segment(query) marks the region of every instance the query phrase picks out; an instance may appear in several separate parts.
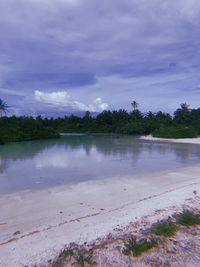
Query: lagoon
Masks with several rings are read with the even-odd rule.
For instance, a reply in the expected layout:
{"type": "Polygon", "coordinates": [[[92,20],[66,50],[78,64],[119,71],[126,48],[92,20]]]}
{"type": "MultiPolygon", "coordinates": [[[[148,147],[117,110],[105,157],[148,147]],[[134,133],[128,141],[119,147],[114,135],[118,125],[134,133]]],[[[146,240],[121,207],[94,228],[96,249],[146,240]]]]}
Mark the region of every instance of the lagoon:
{"type": "Polygon", "coordinates": [[[111,135],[66,135],[58,139],[12,143],[0,146],[0,195],[8,194],[21,191],[28,190],[32,191],[56,187],[57,186],[77,184],[81,182],[98,180],[116,177],[123,177],[168,170],[185,167],[199,162],[200,156],[200,146],[193,144],[182,144],[166,142],[155,142],[147,140],[142,140],[138,137],[120,135],[118,139],[111,135]]]}
{"type": "Polygon", "coordinates": [[[0,147],[0,205],[1,209],[0,228],[0,266],[44,266],[49,259],[57,256],[64,247],[72,242],[80,244],[87,242],[93,243],[95,239],[105,237],[111,233],[115,234],[116,229],[126,231],[127,227],[140,220],[146,223],[167,218],[174,210],[179,211],[184,208],[187,200],[199,201],[200,183],[199,177],[200,169],[199,161],[200,155],[200,139],[196,140],[197,144],[174,143],[169,141],[150,139],[143,140],[138,137],[121,135],[119,139],[111,135],[66,135],[59,139],[6,144],[0,147]]]}

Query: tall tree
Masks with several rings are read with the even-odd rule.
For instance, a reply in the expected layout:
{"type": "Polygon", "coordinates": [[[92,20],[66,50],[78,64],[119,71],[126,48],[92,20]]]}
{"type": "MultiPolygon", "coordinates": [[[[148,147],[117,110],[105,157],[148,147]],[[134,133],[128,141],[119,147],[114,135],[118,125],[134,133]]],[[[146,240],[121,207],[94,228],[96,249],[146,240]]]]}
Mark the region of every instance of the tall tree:
{"type": "Polygon", "coordinates": [[[136,101],[132,101],[131,104],[135,112],[136,108],[137,110],[138,104],[136,101]]]}
{"type": "Polygon", "coordinates": [[[190,122],[191,118],[191,109],[188,107],[190,106],[185,103],[182,103],[180,106],[182,107],[178,109],[174,112],[174,121],[180,123],[186,123],[186,124],[190,122]]]}
{"type": "Polygon", "coordinates": [[[5,116],[8,111],[9,106],[8,106],[6,102],[1,99],[0,100],[0,116],[1,118],[4,112],[5,116]]]}

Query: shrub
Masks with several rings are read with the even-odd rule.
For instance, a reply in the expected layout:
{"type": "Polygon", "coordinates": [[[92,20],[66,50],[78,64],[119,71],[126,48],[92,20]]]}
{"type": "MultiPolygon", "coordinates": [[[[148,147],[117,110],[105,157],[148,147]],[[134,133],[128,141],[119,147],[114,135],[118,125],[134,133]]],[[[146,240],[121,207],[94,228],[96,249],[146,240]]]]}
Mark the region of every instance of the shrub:
{"type": "Polygon", "coordinates": [[[177,223],[178,223],[185,226],[199,225],[200,223],[200,215],[198,214],[194,214],[194,212],[192,211],[187,210],[183,210],[183,212],[177,215],[177,223]]]}
{"type": "Polygon", "coordinates": [[[168,126],[170,127],[163,126],[156,130],[152,132],[152,134],[154,137],[167,138],[194,138],[198,136],[198,135],[197,131],[193,128],[191,127],[187,127],[179,125],[175,126],[168,126]]]}
{"type": "Polygon", "coordinates": [[[77,257],[76,255],[75,258],[78,264],[82,265],[80,266],[85,266],[85,262],[86,263],[92,266],[93,265],[97,264],[95,263],[97,262],[93,261],[93,254],[91,251],[90,254],[88,256],[82,255],[84,254],[79,253],[77,257]]]}
{"type": "Polygon", "coordinates": [[[65,249],[60,253],[59,258],[63,257],[67,258],[69,255],[70,257],[74,255],[74,253],[72,249],[65,249]]]}
{"type": "Polygon", "coordinates": [[[156,246],[157,246],[157,240],[153,238],[150,239],[150,241],[147,241],[147,239],[142,239],[137,242],[135,236],[131,236],[127,241],[127,243],[124,243],[125,248],[122,251],[123,254],[126,255],[130,255],[132,252],[132,255],[136,257],[140,255],[141,255],[141,253],[150,249],[156,246]]]}
{"type": "Polygon", "coordinates": [[[154,234],[158,235],[162,235],[166,237],[170,237],[174,235],[175,235],[175,234],[178,229],[177,225],[174,223],[170,221],[165,221],[163,222],[159,222],[154,225],[153,225],[151,230],[154,234]]]}

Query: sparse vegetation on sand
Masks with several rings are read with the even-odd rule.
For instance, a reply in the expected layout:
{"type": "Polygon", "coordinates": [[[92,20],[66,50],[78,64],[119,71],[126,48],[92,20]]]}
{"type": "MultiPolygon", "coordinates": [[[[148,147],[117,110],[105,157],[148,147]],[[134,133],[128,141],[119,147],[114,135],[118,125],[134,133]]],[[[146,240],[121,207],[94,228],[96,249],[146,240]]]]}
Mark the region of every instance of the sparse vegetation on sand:
{"type": "Polygon", "coordinates": [[[176,232],[178,229],[177,225],[173,222],[170,220],[165,221],[159,222],[151,226],[153,227],[151,229],[152,233],[153,233],[159,236],[164,235],[162,236],[169,237],[174,236],[176,232]]]}
{"type": "MultiPolygon", "coordinates": [[[[115,257],[114,262],[116,263],[118,256],[121,262],[135,262],[140,262],[151,263],[151,256],[145,256],[145,254],[150,255],[157,253],[164,253],[166,259],[168,254],[173,254],[180,253],[180,249],[185,254],[186,248],[189,252],[190,247],[187,240],[184,240],[180,242],[175,239],[176,234],[178,233],[182,235],[190,235],[191,241],[198,236],[199,228],[195,230],[192,226],[196,225],[200,225],[200,217],[199,213],[188,209],[189,210],[184,210],[180,213],[174,215],[167,220],[159,221],[152,225],[138,236],[132,234],[119,237],[118,239],[112,239],[110,236],[105,240],[102,243],[90,245],[86,243],[83,245],[78,245],[73,243],[69,247],[64,249],[54,261],[49,261],[48,266],[54,267],[67,266],[104,266],[106,259],[105,253],[111,245],[113,250],[106,253],[115,253],[115,257]],[[105,260],[100,259],[99,254],[102,249],[105,260]],[[152,248],[158,247],[157,252],[152,248]]],[[[161,260],[157,259],[154,261],[160,264],[161,260]]],[[[181,256],[177,256],[181,261],[181,256]]]]}
{"type": "Polygon", "coordinates": [[[77,263],[81,265],[81,266],[85,266],[85,264],[87,264],[91,266],[95,265],[96,263],[93,259],[93,253],[91,252],[90,251],[89,255],[85,256],[84,254],[80,253],[76,256],[75,257],[75,261],[76,259],[77,263]]]}
{"type": "Polygon", "coordinates": [[[78,266],[93,266],[97,263],[93,260],[93,251],[91,250],[88,251],[84,249],[85,250],[80,250],[76,248],[72,249],[69,248],[65,249],[60,253],[58,257],[51,265],[52,267],[56,267],[67,266],[67,261],[71,260],[73,265],[77,266],[78,263],[78,266]]]}
{"type": "Polygon", "coordinates": [[[136,257],[140,255],[144,252],[156,246],[157,246],[157,240],[153,238],[152,238],[148,241],[149,240],[145,239],[144,238],[138,241],[137,240],[136,236],[131,236],[124,244],[125,248],[123,248],[122,253],[125,255],[131,255],[136,256],[136,257]]]}

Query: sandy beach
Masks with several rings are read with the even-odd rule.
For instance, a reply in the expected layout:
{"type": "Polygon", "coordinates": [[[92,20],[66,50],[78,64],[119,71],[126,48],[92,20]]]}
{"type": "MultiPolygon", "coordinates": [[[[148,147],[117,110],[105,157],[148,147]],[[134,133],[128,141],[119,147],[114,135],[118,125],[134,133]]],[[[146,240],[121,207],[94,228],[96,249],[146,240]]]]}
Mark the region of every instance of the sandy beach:
{"type": "MultiPolygon", "coordinates": [[[[111,177],[105,180],[84,182],[70,186],[63,186],[37,191],[24,191],[12,194],[1,196],[0,201],[1,210],[0,223],[0,266],[31,266],[35,265],[40,266],[49,260],[57,256],[60,250],[65,246],[72,242],[80,244],[87,242],[92,242],[98,238],[103,238],[111,233],[115,233],[117,229],[124,229],[131,224],[142,220],[144,223],[148,224],[169,216],[175,211],[180,211],[187,203],[188,199],[192,200],[196,198],[194,205],[198,206],[198,201],[197,197],[200,192],[200,164],[190,167],[128,177],[111,177]],[[197,191],[197,196],[192,192],[197,191]]],[[[164,141],[189,143],[196,144],[200,144],[200,138],[195,139],[167,140],[164,141]]],[[[149,136],[144,139],[152,141],[159,141],[149,136]]]]}
{"type": "Polygon", "coordinates": [[[178,143],[193,144],[200,144],[200,137],[196,138],[181,138],[183,139],[163,138],[154,137],[151,135],[147,135],[149,136],[141,136],[140,139],[151,141],[155,141],[158,142],[156,141],[167,142],[178,143]]]}

